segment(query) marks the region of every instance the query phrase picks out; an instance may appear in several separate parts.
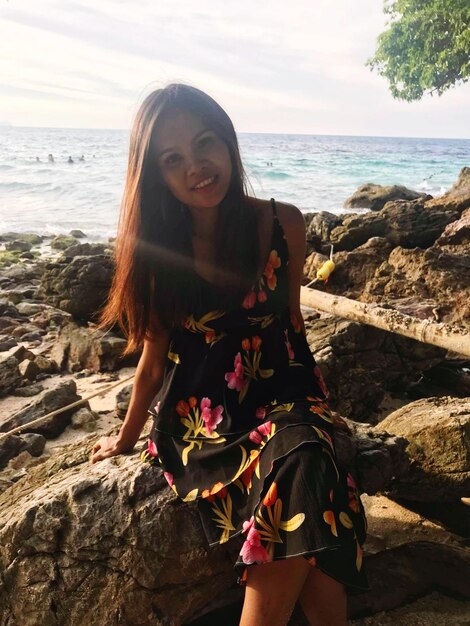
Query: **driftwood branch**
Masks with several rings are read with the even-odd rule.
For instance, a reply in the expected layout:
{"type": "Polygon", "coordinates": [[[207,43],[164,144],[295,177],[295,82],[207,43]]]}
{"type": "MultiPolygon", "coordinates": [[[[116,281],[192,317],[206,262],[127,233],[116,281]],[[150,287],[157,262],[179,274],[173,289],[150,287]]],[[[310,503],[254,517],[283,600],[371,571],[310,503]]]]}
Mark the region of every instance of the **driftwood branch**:
{"type": "Polygon", "coordinates": [[[437,323],[427,319],[421,320],[392,309],[382,307],[372,303],[364,303],[340,296],[330,294],[314,289],[302,287],[300,301],[302,305],[332,314],[339,317],[364,323],[381,329],[399,334],[419,341],[423,343],[434,345],[454,352],[463,356],[470,357],[470,332],[467,328],[441,323],[437,323]]]}

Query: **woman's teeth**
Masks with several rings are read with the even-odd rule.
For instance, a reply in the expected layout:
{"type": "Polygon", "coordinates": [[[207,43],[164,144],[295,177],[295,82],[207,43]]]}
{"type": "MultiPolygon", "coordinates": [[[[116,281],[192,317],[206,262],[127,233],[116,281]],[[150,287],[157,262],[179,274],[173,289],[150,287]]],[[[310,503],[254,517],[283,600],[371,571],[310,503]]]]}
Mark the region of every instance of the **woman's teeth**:
{"type": "Polygon", "coordinates": [[[193,188],[197,189],[201,189],[211,184],[215,181],[215,176],[208,178],[202,181],[197,185],[193,188]]]}

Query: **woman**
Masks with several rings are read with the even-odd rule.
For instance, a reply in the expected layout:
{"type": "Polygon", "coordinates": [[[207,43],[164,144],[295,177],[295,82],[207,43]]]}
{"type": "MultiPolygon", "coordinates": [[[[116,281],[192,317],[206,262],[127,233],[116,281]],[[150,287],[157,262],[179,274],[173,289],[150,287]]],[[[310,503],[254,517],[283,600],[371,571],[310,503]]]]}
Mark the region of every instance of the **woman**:
{"type": "Polygon", "coordinates": [[[326,400],[328,393],[307,344],[299,300],[305,253],[305,227],[302,215],[295,206],[248,197],[235,131],[225,111],[208,95],[192,87],[176,84],[151,93],[141,106],[134,124],[116,255],[116,273],[102,323],[120,323],[129,336],[128,352],[143,345],[127,416],[117,437],[101,437],[93,449],[92,462],[133,449],[147,419],[148,406],[154,423],[141,459],[162,468],[170,487],[185,501],[197,500],[205,532],[212,546],[243,533],[244,541],[236,566],[246,591],[240,626],[285,625],[298,598],[311,624],[342,626],[346,623],[346,588],[367,589],[360,556],[367,523],[353,478],[336,461],[332,436],[334,424],[344,427],[344,422],[332,415],[326,400]]]}

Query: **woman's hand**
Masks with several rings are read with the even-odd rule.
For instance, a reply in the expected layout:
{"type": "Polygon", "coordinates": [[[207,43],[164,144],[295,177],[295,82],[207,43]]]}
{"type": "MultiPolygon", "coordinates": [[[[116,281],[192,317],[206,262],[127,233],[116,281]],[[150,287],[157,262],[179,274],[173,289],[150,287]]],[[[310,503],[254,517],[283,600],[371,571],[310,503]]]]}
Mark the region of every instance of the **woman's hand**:
{"type": "Polygon", "coordinates": [[[126,452],[130,452],[134,446],[126,446],[119,440],[118,436],[102,436],[93,447],[90,462],[93,464],[104,459],[126,452]]]}
{"type": "Polygon", "coordinates": [[[340,416],[337,412],[331,411],[332,418],[332,422],[334,426],[348,433],[349,435],[352,432],[346,421],[340,416]]]}

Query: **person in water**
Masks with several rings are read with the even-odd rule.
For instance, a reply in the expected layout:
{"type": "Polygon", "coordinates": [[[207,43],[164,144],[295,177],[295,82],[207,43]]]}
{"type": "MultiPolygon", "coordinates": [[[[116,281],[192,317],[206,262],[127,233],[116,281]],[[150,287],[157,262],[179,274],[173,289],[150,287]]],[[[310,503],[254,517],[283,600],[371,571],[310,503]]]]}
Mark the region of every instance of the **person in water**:
{"type": "Polygon", "coordinates": [[[74,163],[74,162],[71,156],[69,156],[68,159],[67,163],[74,163]]]}
{"type": "Polygon", "coordinates": [[[171,489],[184,501],[196,501],[208,543],[215,547],[239,535],[243,542],[235,567],[246,592],[240,626],[284,626],[298,599],[311,625],[345,626],[347,622],[347,591],[368,589],[362,562],[362,546],[366,532],[366,518],[353,475],[337,461],[333,438],[334,428],[348,429],[344,421],[329,409],[327,389],[307,343],[299,301],[306,246],[304,217],[296,207],[280,201],[258,199],[248,195],[237,139],[231,120],[217,102],[201,90],[176,83],[152,92],[139,108],[131,135],[128,168],[116,249],[116,271],[101,323],[105,328],[118,322],[128,335],[127,353],[143,347],[135,378],[128,412],[117,436],[101,436],[92,449],[91,463],[133,450],[150,413],[152,420],[151,432],[141,452],[141,459],[163,473],[171,489]]]}
{"type": "Polygon", "coordinates": [[[54,158],[52,154],[50,154],[52,153],[48,154],[48,161],[50,162],[54,162],[54,158]]]}

